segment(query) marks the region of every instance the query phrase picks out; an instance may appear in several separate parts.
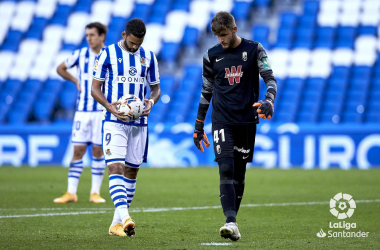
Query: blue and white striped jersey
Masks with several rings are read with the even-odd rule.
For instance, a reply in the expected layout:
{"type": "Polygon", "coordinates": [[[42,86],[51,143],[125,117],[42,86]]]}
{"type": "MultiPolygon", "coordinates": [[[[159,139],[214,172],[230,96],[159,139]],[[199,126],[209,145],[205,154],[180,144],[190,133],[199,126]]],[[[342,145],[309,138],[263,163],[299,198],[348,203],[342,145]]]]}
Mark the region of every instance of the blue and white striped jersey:
{"type": "MultiPolygon", "coordinates": [[[[160,83],[157,60],[153,52],[146,50],[141,46],[134,54],[124,49],[119,41],[119,43],[113,44],[103,49],[96,61],[93,76],[94,80],[105,81],[102,90],[108,102],[111,103],[116,101],[124,95],[128,94],[132,94],[138,97],[144,102],[144,98],[147,98],[147,85],[154,85],[160,83]]],[[[142,116],[138,120],[131,122],[123,122],[119,120],[107,110],[104,110],[105,114],[104,121],[109,121],[138,126],[147,126],[148,120],[146,116],[142,116]]]]}
{"type": "Polygon", "coordinates": [[[92,76],[92,71],[94,67],[95,60],[98,55],[92,51],[89,47],[85,47],[74,51],[71,57],[68,58],[65,62],[66,68],[71,68],[75,66],[77,67],[77,78],[80,83],[81,91],[78,95],[77,102],[77,111],[91,112],[96,111],[102,111],[102,106],[91,96],[92,76]]]}

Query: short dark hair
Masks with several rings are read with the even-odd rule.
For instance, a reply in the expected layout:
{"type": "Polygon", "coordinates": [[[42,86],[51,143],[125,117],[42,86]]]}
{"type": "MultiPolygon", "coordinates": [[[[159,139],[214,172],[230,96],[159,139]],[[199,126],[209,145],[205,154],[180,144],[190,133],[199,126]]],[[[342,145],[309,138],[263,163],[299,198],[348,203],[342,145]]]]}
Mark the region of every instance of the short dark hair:
{"type": "Polygon", "coordinates": [[[108,30],[106,26],[98,22],[92,22],[94,23],[90,23],[86,25],[86,29],[90,29],[95,28],[97,29],[98,33],[99,36],[103,34],[107,35],[108,30]]]}
{"type": "Polygon", "coordinates": [[[133,18],[126,24],[125,31],[127,36],[131,34],[138,38],[142,38],[144,37],[146,33],[146,29],[145,24],[141,19],[137,18],[133,18]]]}
{"type": "Polygon", "coordinates": [[[214,34],[218,34],[220,32],[224,29],[232,29],[237,26],[236,25],[234,17],[229,13],[225,11],[221,11],[217,13],[216,13],[211,22],[211,27],[212,31],[214,34]]]}

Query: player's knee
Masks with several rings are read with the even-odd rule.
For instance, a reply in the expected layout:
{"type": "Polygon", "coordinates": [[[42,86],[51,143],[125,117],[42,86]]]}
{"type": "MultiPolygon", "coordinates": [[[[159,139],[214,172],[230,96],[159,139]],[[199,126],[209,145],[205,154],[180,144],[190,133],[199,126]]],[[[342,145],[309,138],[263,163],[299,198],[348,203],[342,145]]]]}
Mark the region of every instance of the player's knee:
{"type": "Polygon", "coordinates": [[[234,178],[233,180],[233,184],[236,185],[240,185],[240,186],[245,184],[245,182],[244,178],[239,180],[238,180],[234,178]]]}
{"type": "Polygon", "coordinates": [[[101,147],[93,146],[92,149],[93,155],[95,158],[99,158],[103,156],[103,152],[101,147]]]}
{"type": "Polygon", "coordinates": [[[114,163],[109,165],[108,166],[108,171],[109,175],[124,175],[124,164],[122,163],[114,163]]]}
{"type": "Polygon", "coordinates": [[[82,159],[83,155],[84,155],[86,150],[86,146],[74,146],[74,152],[73,159],[76,160],[82,159]]]}
{"type": "Polygon", "coordinates": [[[137,174],[139,170],[139,168],[135,168],[127,167],[125,169],[125,176],[130,179],[135,179],[137,178],[137,174]]]}
{"type": "Polygon", "coordinates": [[[220,180],[232,180],[234,175],[234,165],[233,158],[221,158],[217,160],[219,167],[220,180]]]}

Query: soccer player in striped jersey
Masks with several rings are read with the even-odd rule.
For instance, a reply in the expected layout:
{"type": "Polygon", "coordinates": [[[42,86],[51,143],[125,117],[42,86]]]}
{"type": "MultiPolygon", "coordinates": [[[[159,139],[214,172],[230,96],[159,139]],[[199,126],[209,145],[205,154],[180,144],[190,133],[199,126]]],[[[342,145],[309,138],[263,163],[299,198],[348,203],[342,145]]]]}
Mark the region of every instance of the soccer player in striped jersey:
{"type": "Polygon", "coordinates": [[[122,34],[123,40],[104,48],[95,65],[92,86],[92,96],[104,107],[103,132],[103,149],[109,173],[109,192],[115,206],[115,213],[109,231],[109,235],[126,236],[135,235],[135,223],[130,217],[128,209],[134,196],[138,171],[142,162],[146,162],[148,142],[148,116],[152,107],[159,99],[161,93],[160,88],[160,82],[157,61],[155,55],[151,51],[144,49],[141,45],[144,39],[146,31],[145,24],[141,19],[136,18],[130,20],[126,25],[125,30],[122,34]],[[127,94],[132,94],[144,101],[144,111],[142,116],[134,121],[127,121],[127,117],[117,110],[116,105],[120,97],[127,94]],[[147,95],[147,86],[151,87],[149,95],[147,95]]]}
{"type": "Polygon", "coordinates": [[[107,31],[107,27],[100,23],[96,22],[87,25],[85,31],[86,37],[89,47],[85,47],[74,51],[71,57],[60,64],[57,69],[58,74],[67,80],[71,81],[76,85],[79,92],[77,102],[77,109],[75,114],[72,132],[72,142],[74,146],[74,154],[70,165],[68,177],[68,188],[66,193],[61,197],[54,199],[55,203],[77,202],[77,187],[83,168],[83,163],[82,158],[86,151],[87,145],[92,144],[92,185],[90,195],[90,202],[99,203],[104,203],[105,201],[100,195],[100,189],[103,178],[104,172],[106,166],[102,149],[101,125],[102,117],[102,107],[99,103],[95,101],[91,95],[92,75],[96,57],[99,55],[103,47],[107,31]],[[73,67],[77,67],[77,77],[75,77],[66,70],[73,67]]]}

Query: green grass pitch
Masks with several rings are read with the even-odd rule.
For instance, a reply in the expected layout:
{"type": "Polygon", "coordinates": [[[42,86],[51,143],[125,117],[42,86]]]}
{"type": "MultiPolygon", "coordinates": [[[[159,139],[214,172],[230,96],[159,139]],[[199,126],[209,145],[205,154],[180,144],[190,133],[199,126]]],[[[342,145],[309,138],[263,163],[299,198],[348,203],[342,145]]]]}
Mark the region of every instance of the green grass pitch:
{"type": "MultiPolygon", "coordinates": [[[[242,238],[238,243],[219,237],[219,230],[224,221],[219,199],[218,168],[142,168],[139,173],[136,192],[130,211],[131,215],[136,222],[136,237],[117,237],[108,235],[108,229],[113,217],[113,205],[108,192],[108,177],[104,178],[101,194],[108,201],[104,204],[93,204],[88,201],[91,181],[90,168],[85,168],[78,187],[78,203],[54,204],[53,199],[63,194],[67,184],[67,168],[53,167],[23,168],[0,167],[0,249],[267,249],[271,248],[286,249],[317,249],[350,248],[380,249],[380,169],[364,171],[356,170],[281,170],[277,169],[269,170],[255,168],[247,169],[245,195],[237,219],[242,238]],[[330,213],[329,201],[339,192],[350,194],[357,203],[353,217],[343,220],[347,223],[356,223],[356,228],[344,231],[349,232],[369,232],[368,237],[338,238],[318,238],[316,234],[322,229],[326,234],[330,230],[329,222],[335,223],[340,221],[330,213]],[[225,245],[205,245],[210,243],[214,244],[225,243],[225,245]]],[[[333,229],[338,232],[344,229],[333,229]]]]}

